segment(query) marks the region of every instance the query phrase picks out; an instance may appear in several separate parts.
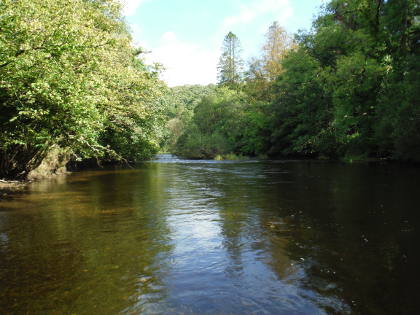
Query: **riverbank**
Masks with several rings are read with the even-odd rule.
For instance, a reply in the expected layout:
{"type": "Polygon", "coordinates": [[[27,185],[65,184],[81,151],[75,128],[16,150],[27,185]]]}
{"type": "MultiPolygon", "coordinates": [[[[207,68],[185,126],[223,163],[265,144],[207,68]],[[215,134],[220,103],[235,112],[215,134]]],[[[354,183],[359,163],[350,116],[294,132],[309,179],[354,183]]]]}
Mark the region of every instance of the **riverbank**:
{"type": "Polygon", "coordinates": [[[312,156],[277,156],[271,157],[267,155],[260,155],[255,157],[242,155],[238,155],[233,153],[227,154],[218,154],[214,156],[206,157],[191,156],[179,155],[174,155],[180,158],[194,160],[203,160],[226,161],[233,161],[256,160],[263,161],[272,160],[287,161],[285,160],[308,161],[315,161],[336,162],[340,162],[345,164],[362,163],[394,163],[411,165],[419,163],[411,161],[404,161],[393,159],[389,157],[385,158],[375,158],[360,156],[348,156],[336,158],[330,158],[323,156],[316,157],[312,156]]]}
{"type": "Polygon", "coordinates": [[[25,188],[27,184],[28,184],[32,181],[26,180],[28,181],[15,181],[11,180],[9,181],[0,179],[0,201],[4,200],[8,198],[13,194],[25,188]]]}
{"type": "Polygon", "coordinates": [[[21,186],[26,185],[26,184],[31,182],[30,180],[20,181],[10,180],[6,180],[0,179],[0,190],[3,189],[17,187],[21,186]]]}

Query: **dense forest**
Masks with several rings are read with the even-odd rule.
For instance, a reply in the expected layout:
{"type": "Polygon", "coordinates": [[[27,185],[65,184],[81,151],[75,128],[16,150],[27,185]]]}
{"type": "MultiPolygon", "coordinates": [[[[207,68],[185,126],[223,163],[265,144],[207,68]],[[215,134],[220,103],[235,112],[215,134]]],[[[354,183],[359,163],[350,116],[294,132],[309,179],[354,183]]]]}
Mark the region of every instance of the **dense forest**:
{"type": "Polygon", "coordinates": [[[259,156],[342,159],[346,160],[391,159],[410,161],[420,161],[420,109],[419,102],[420,74],[419,45],[420,35],[419,6],[416,0],[355,0],[351,1],[335,0],[327,4],[314,22],[311,30],[291,36],[275,21],[268,30],[261,56],[250,61],[246,70],[240,57],[240,41],[234,33],[228,33],[223,43],[219,67],[219,87],[213,94],[202,99],[194,110],[194,114],[175,147],[175,151],[182,155],[199,158],[221,156],[229,154],[259,156]]]}
{"type": "Polygon", "coordinates": [[[39,168],[56,172],[70,161],[96,160],[98,164],[108,161],[133,163],[150,158],[162,149],[190,158],[232,158],[243,156],[257,156],[343,159],[347,160],[376,158],[420,162],[419,51],[420,30],[419,7],[417,0],[334,0],[327,3],[313,23],[312,29],[293,35],[287,33],[276,21],[270,26],[260,56],[246,62],[242,61],[240,39],[230,31],[224,39],[218,69],[218,84],[207,86],[185,86],[169,88],[159,79],[159,65],[146,65],[143,59],[143,49],[133,47],[129,30],[122,16],[120,2],[113,0],[1,0],[0,8],[0,178],[17,179],[36,177],[39,168]]]}

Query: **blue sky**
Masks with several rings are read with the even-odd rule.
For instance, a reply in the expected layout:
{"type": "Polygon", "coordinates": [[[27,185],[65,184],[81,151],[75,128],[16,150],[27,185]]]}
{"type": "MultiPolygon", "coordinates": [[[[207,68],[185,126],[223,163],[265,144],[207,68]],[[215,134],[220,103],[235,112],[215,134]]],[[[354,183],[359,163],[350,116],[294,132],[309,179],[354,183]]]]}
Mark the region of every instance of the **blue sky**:
{"type": "Polygon", "coordinates": [[[202,84],[215,83],[217,74],[217,64],[224,36],[230,31],[234,32],[240,39],[243,52],[242,57],[246,62],[251,57],[257,57],[260,53],[268,27],[274,21],[278,21],[288,32],[293,33],[300,29],[309,29],[314,18],[324,0],[177,0],[121,0],[124,4],[124,13],[131,29],[135,43],[151,51],[145,59],[149,62],[161,62],[166,69],[162,76],[169,86],[188,84],[202,84]]]}

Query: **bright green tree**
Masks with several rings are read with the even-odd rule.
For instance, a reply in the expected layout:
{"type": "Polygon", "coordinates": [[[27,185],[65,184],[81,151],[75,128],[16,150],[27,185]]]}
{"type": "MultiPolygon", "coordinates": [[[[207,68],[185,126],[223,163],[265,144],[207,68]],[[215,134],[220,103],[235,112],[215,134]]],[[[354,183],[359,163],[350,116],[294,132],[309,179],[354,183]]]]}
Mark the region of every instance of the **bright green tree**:
{"type": "Polygon", "coordinates": [[[59,148],[65,155],[82,158],[93,157],[135,160],[149,155],[157,150],[156,128],[159,124],[157,99],[161,85],[154,74],[136,56],[136,51],[131,45],[131,39],[121,15],[119,2],[111,0],[88,1],[80,0],[2,0],[0,4],[0,123],[0,177],[22,178],[39,165],[53,148],[59,148]]]}

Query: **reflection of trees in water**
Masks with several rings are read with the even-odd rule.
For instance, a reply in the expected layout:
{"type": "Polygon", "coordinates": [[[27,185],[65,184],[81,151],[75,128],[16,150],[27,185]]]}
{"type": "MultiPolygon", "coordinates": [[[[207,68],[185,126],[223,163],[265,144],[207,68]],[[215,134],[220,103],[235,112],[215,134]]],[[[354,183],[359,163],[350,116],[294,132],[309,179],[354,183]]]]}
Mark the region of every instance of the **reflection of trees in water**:
{"type": "Polygon", "coordinates": [[[230,257],[230,263],[226,270],[227,274],[233,277],[240,275],[243,271],[244,262],[242,257],[249,247],[258,245],[253,241],[261,239],[250,236],[255,234],[259,235],[258,225],[254,224],[258,221],[258,215],[256,211],[253,211],[250,201],[254,192],[250,190],[248,181],[254,179],[258,174],[258,168],[237,164],[217,164],[218,172],[208,172],[203,180],[209,186],[212,191],[217,192],[219,196],[215,201],[219,212],[221,233],[223,237],[222,241],[223,245],[230,257]]]}
{"type": "Polygon", "coordinates": [[[300,275],[299,268],[289,257],[287,250],[287,244],[291,241],[289,233],[290,225],[289,219],[277,212],[278,206],[272,196],[266,190],[272,185],[270,175],[265,173],[265,168],[263,164],[256,164],[251,167],[247,165],[227,165],[222,167],[223,171],[206,180],[210,185],[212,190],[218,191],[220,196],[216,201],[219,210],[221,233],[223,237],[222,242],[229,256],[229,263],[226,268],[226,273],[232,280],[234,284],[239,278],[242,286],[231,296],[239,295],[243,297],[245,301],[257,301],[256,305],[243,308],[250,311],[254,310],[259,311],[261,306],[265,311],[274,312],[299,312],[316,313],[321,311],[299,286],[300,275]]]}
{"type": "MultiPolygon", "coordinates": [[[[168,213],[177,202],[199,199],[217,213],[213,218],[220,229],[222,245],[227,254],[225,270],[230,282],[245,286],[245,277],[253,282],[254,288],[226,297],[235,303],[251,292],[266,298],[270,285],[291,286],[297,290],[293,293],[332,313],[346,312],[346,303],[356,313],[413,313],[420,289],[417,283],[419,255],[417,250],[419,225],[418,215],[415,210],[420,202],[414,181],[420,174],[399,168],[397,173],[393,167],[371,167],[299,162],[282,164],[222,164],[206,166],[147,165],[141,169],[91,175],[84,173],[50,186],[34,186],[29,194],[24,193],[12,200],[2,202],[0,216],[0,309],[6,312],[30,313],[57,310],[67,313],[83,313],[89,310],[99,313],[136,312],[147,311],[160,313],[166,307],[162,302],[173,301],[173,292],[168,291],[165,277],[171,270],[168,261],[174,250],[172,224],[188,216],[188,209],[179,209],[185,216],[174,217],[175,213],[168,213]],[[195,189],[189,199],[181,195],[195,189]]],[[[201,212],[200,223],[207,217],[201,212]]]]}
{"type": "Polygon", "coordinates": [[[309,164],[305,165],[301,164],[292,165],[291,171],[295,174],[293,186],[284,187],[273,187],[271,194],[278,199],[277,203],[285,205],[285,215],[292,216],[295,228],[291,229],[293,242],[288,243],[287,250],[292,260],[305,259],[300,265],[305,269],[305,286],[325,296],[336,296],[352,307],[352,312],[361,313],[384,314],[410,313],[414,311],[415,303],[419,293],[418,276],[418,269],[415,265],[419,262],[419,255],[414,248],[418,242],[418,234],[414,235],[414,226],[410,232],[400,232],[406,223],[419,224],[415,212],[415,199],[420,198],[415,195],[413,181],[400,171],[397,178],[393,168],[337,165],[325,164],[309,164]]]}
{"type": "MultiPolygon", "coordinates": [[[[7,234],[7,241],[0,243],[0,276],[2,289],[0,293],[0,309],[6,312],[32,313],[53,310],[65,313],[84,313],[88,312],[107,313],[116,313],[134,306],[139,311],[148,307],[166,295],[162,279],[168,268],[166,258],[171,250],[167,237],[169,230],[165,228],[164,197],[165,183],[146,170],[142,172],[135,171],[93,176],[87,181],[68,181],[66,185],[43,191],[39,190],[25,197],[31,201],[31,208],[6,212],[7,220],[2,222],[0,233],[7,234]]],[[[24,196],[21,205],[25,204],[24,196]]]]}
{"type": "Polygon", "coordinates": [[[217,173],[206,179],[212,189],[218,191],[221,197],[217,199],[224,245],[231,258],[230,271],[233,277],[243,272],[244,256],[251,251],[260,253],[260,257],[282,281],[307,290],[299,291],[331,313],[344,312],[381,313],[412,312],[419,292],[417,264],[420,258],[415,248],[419,221],[415,212],[416,186],[409,171],[380,166],[346,165],[326,163],[300,162],[281,164],[268,164],[239,173],[235,167],[225,166],[225,173],[217,173]],[[258,176],[266,172],[266,178],[258,176]]]}

